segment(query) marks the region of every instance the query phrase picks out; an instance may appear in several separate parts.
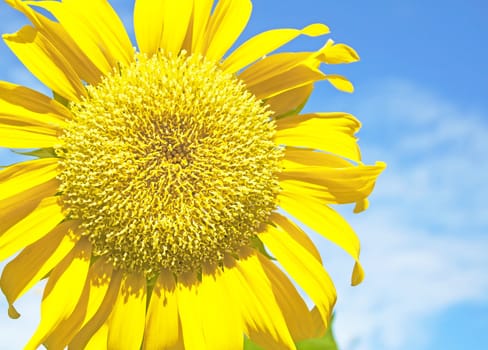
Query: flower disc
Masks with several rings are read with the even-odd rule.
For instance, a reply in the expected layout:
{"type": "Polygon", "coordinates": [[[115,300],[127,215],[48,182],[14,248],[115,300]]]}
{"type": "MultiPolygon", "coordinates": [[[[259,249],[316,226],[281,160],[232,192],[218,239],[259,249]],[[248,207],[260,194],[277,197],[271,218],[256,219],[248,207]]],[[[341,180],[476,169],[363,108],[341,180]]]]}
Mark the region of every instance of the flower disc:
{"type": "Polygon", "coordinates": [[[149,273],[167,268],[175,272],[188,271],[199,267],[204,262],[221,263],[225,253],[233,253],[248,243],[276,207],[276,196],[279,190],[277,178],[282,152],[273,142],[275,127],[267,107],[246,90],[242,82],[200,57],[183,54],[176,56],[159,53],[149,58],[139,54],[132,65],[115,71],[96,86],[88,86],[88,98],[71,106],[74,117],[61,137],[64,147],[57,149],[62,169],[59,176],[64,205],[70,218],[80,220],[84,233],[93,244],[94,255],[107,257],[117,267],[149,273]]]}

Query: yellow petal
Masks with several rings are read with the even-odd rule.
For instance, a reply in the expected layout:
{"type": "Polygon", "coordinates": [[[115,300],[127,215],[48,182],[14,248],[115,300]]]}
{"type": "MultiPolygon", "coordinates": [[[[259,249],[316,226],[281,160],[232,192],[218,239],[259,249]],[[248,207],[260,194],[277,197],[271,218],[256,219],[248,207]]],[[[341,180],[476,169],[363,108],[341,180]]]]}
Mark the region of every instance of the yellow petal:
{"type": "Polygon", "coordinates": [[[234,43],[243,31],[250,17],[252,9],[252,4],[250,0],[220,0],[217,4],[208,24],[206,35],[206,44],[203,53],[208,60],[215,61],[219,61],[227,51],[234,43]]]}
{"type": "Polygon", "coordinates": [[[24,65],[29,69],[31,73],[52,90],[69,100],[73,101],[77,101],[83,96],[87,94],[79,77],[71,65],[52,43],[41,33],[36,29],[30,26],[24,26],[21,30],[14,34],[5,34],[3,37],[7,45],[24,65]]]}
{"type": "Polygon", "coordinates": [[[177,1],[171,0],[165,0],[165,8],[163,14],[163,29],[160,46],[165,52],[179,53],[182,47],[188,28],[192,14],[193,0],[181,0],[177,1]]]}
{"type": "Polygon", "coordinates": [[[356,263],[353,271],[352,282],[355,285],[361,282],[364,276],[362,269],[359,262],[360,245],[359,240],[354,232],[345,219],[341,217],[338,213],[331,208],[315,198],[303,195],[301,193],[282,191],[279,196],[279,202],[281,207],[295,218],[337,245],[343,249],[355,259],[356,263]]]}
{"type": "Polygon", "coordinates": [[[46,127],[50,127],[54,130],[59,130],[67,125],[66,121],[71,119],[71,114],[68,109],[56,101],[38,92],[28,88],[7,82],[0,82],[0,119],[4,122],[10,121],[16,125],[23,123],[46,127]]]}
{"type": "Polygon", "coordinates": [[[284,230],[268,226],[266,230],[259,235],[260,240],[268,247],[273,255],[290,275],[303,289],[307,293],[317,306],[321,314],[324,323],[328,323],[336,297],[335,288],[331,279],[321,264],[297,241],[284,230]]]}
{"type": "Polygon", "coordinates": [[[285,349],[295,349],[295,347],[284,318],[273,294],[271,284],[262,267],[255,253],[250,252],[247,248],[240,253],[240,258],[237,262],[230,256],[225,257],[225,268],[223,278],[227,279],[226,283],[232,289],[232,293],[236,296],[244,324],[246,335],[263,348],[280,350],[285,349]]]}
{"type": "MultiPolygon", "coordinates": [[[[185,349],[203,350],[210,349],[207,345],[203,330],[204,324],[203,326],[201,303],[199,297],[199,282],[195,273],[193,272],[187,272],[178,276],[177,289],[177,295],[178,309],[181,322],[183,338],[185,349]]],[[[205,327],[212,326],[210,325],[205,325],[205,327]]]]}
{"type": "Polygon", "coordinates": [[[107,292],[110,280],[113,270],[113,265],[100,258],[91,266],[87,276],[85,285],[80,299],[70,317],[59,324],[44,342],[44,345],[49,349],[64,349],[69,343],[74,336],[84,324],[93,317],[100,306],[107,292]]]}
{"type": "Polygon", "coordinates": [[[57,173],[58,161],[54,158],[43,158],[15,164],[0,171],[0,201],[9,197],[13,196],[30,188],[35,187],[56,177],[57,173]]]}
{"type": "Polygon", "coordinates": [[[225,278],[222,278],[223,273],[222,269],[209,264],[205,264],[202,273],[202,282],[200,286],[200,301],[202,313],[203,329],[208,349],[233,349],[238,350],[243,348],[243,331],[244,329],[242,320],[239,316],[239,310],[236,306],[236,298],[232,296],[233,290],[231,286],[227,285],[225,278]]]}
{"type": "Polygon", "coordinates": [[[57,137],[62,127],[66,125],[65,120],[71,118],[70,113],[65,107],[48,97],[28,88],[5,82],[0,82],[0,147],[25,148],[51,147],[59,142],[57,137]]]}
{"type": "Polygon", "coordinates": [[[59,197],[49,197],[42,200],[36,208],[36,209],[16,224],[11,227],[0,236],[0,261],[10,256],[19,250],[43,237],[58,225],[64,219],[64,215],[58,201],[59,197]]]}
{"type": "Polygon", "coordinates": [[[349,46],[341,43],[335,44],[333,40],[329,39],[324,47],[316,57],[327,64],[337,64],[350,63],[355,62],[359,60],[359,56],[355,50],[349,46]]]}
{"type": "Polygon", "coordinates": [[[146,303],[146,277],[141,273],[132,272],[123,277],[118,295],[108,322],[109,333],[108,334],[108,343],[107,345],[109,349],[127,350],[140,349],[142,342],[144,331],[146,303]],[[130,319],[130,323],[126,321],[130,319]]]}
{"type": "Polygon", "coordinates": [[[167,270],[163,270],[159,276],[153,289],[147,313],[143,349],[146,350],[158,349],[163,350],[170,349],[172,350],[183,349],[182,337],[178,313],[178,306],[176,296],[176,283],[172,273],[167,270]]]}
{"type": "Polygon", "coordinates": [[[271,283],[272,289],[279,307],[282,312],[289,330],[295,342],[305,339],[309,339],[315,337],[317,333],[317,328],[307,306],[295,287],[284,273],[273,263],[267,258],[260,254],[257,255],[267,276],[271,283]]]}
{"type": "Polygon", "coordinates": [[[248,67],[237,76],[244,81],[249,88],[262,84],[276,76],[281,75],[299,65],[310,65],[314,68],[318,68],[313,58],[314,53],[306,52],[291,53],[285,52],[287,53],[280,53],[268,56],[248,67]]]}
{"type": "Polygon", "coordinates": [[[330,113],[315,113],[285,118],[277,120],[277,130],[274,141],[278,144],[297,147],[303,147],[322,150],[359,162],[361,158],[360,153],[355,134],[360,127],[359,121],[350,114],[338,112],[330,113]]]}
{"type": "Polygon", "coordinates": [[[151,55],[157,52],[160,47],[161,39],[163,31],[163,21],[165,6],[169,1],[167,0],[135,0],[134,11],[134,27],[135,35],[140,52],[151,55]]]}
{"type": "Polygon", "coordinates": [[[71,350],[100,349],[100,347],[95,347],[103,341],[106,347],[108,336],[108,328],[107,323],[110,315],[114,308],[121,284],[123,273],[117,270],[114,270],[109,280],[109,286],[101,304],[95,311],[94,315],[89,319],[71,341],[68,348],[71,350]]]}
{"type": "Polygon", "coordinates": [[[367,209],[369,203],[366,197],[369,193],[374,185],[376,178],[385,168],[386,164],[382,162],[377,162],[375,166],[365,166],[361,163],[357,166],[337,156],[327,153],[314,151],[306,149],[287,148],[282,162],[284,169],[280,176],[286,173],[299,173],[295,180],[286,184],[286,180],[282,179],[280,184],[288,186],[288,190],[292,190],[300,192],[307,192],[311,195],[332,202],[338,202],[337,197],[344,202],[356,202],[354,212],[357,213],[367,209]],[[328,172],[332,172],[335,180],[327,178],[326,174],[317,169],[325,169],[328,172]],[[356,186],[344,183],[352,180],[356,183],[356,186]],[[344,171],[348,175],[346,179],[341,178],[344,171]],[[305,173],[304,169],[312,169],[310,173],[305,173]],[[359,176],[358,172],[365,173],[363,177],[359,176]],[[309,182],[304,187],[304,182],[309,182]]]}
{"type": "Polygon", "coordinates": [[[284,168],[291,170],[308,166],[312,167],[317,166],[323,166],[327,165],[338,168],[345,167],[351,167],[353,163],[343,158],[333,154],[324,152],[318,152],[314,150],[308,149],[304,149],[288,147],[285,151],[283,162],[284,168]]]}
{"type": "Polygon", "coordinates": [[[47,37],[49,41],[53,44],[72,66],[80,78],[92,85],[97,84],[100,80],[102,73],[76,44],[59,23],[52,21],[48,19],[25,4],[25,2],[18,0],[5,0],[9,5],[23,13],[41,33],[47,37]]]}
{"type": "Polygon", "coordinates": [[[212,0],[193,0],[193,12],[189,30],[188,41],[189,41],[187,45],[189,49],[190,53],[202,53],[203,47],[205,43],[205,36],[207,25],[209,21],[212,8],[214,1],[212,0]]]}
{"type": "Polygon", "coordinates": [[[314,58],[315,53],[311,52],[299,52],[297,53],[281,53],[269,56],[257,62],[249,67],[239,74],[239,78],[243,81],[251,92],[261,99],[269,99],[280,94],[302,87],[311,85],[316,81],[323,80],[328,77],[318,69],[320,62],[314,58]]]}
{"type": "Polygon", "coordinates": [[[20,193],[15,196],[0,201],[0,238],[3,233],[35,210],[35,209],[44,198],[54,195],[57,191],[59,186],[59,180],[54,179],[35,187],[20,193]]]}
{"type": "Polygon", "coordinates": [[[43,299],[41,309],[41,321],[36,331],[24,349],[27,350],[34,350],[38,348],[49,335],[61,322],[69,317],[75,308],[84,287],[87,273],[90,264],[91,250],[91,244],[85,239],[81,239],[72,250],[59,264],[52,272],[44,291],[43,299]]]}
{"type": "Polygon", "coordinates": [[[268,99],[283,93],[312,84],[317,81],[326,79],[326,76],[319,69],[306,65],[298,65],[290,69],[274,75],[273,77],[261,83],[252,86],[248,86],[248,89],[259,99],[268,99]]]}
{"type": "Polygon", "coordinates": [[[0,280],[0,286],[6,297],[13,315],[17,312],[13,308],[13,303],[35,284],[50,272],[67,255],[77,242],[79,237],[77,230],[78,223],[74,221],[67,221],[60,224],[47,235],[36,242],[28,246],[15,258],[4,267],[0,280]]]}
{"type": "Polygon", "coordinates": [[[309,84],[290,90],[286,91],[273,97],[266,100],[265,103],[270,106],[270,110],[274,112],[274,117],[278,118],[290,115],[295,115],[299,113],[304,106],[306,102],[311,94],[313,90],[313,84],[309,84]]]}
{"type": "Polygon", "coordinates": [[[323,52],[327,46],[315,52],[308,52],[280,53],[266,57],[245,69],[242,73],[239,74],[239,78],[244,81],[249,89],[255,94],[261,98],[270,98],[284,92],[300,87],[308,85],[320,80],[328,80],[333,86],[342,91],[348,92],[352,92],[354,88],[351,82],[341,75],[333,74],[325,74],[319,70],[320,65],[323,61],[324,57],[323,52]],[[280,85],[279,80],[286,81],[280,85]],[[272,91],[271,86],[273,86],[276,91],[272,91]],[[298,77],[293,77],[298,74],[298,77]]]}
{"type": "Polygon", "coordinates": [[[359,213],[365,210],[369,207],[369,203],[368,199],[363,199],[357,202],[356,203],[355,207],[353,211],[355,213],[359,213]]]}
{"type": "Polygon", "coordinates": [[[58,132],[49,127],[43,127],[25,124],[16,125],[12,125],[10,121],[7,121],[8,124],[4,124],[4,120],[0,116],[0,147],[13,148],[49,148],[59,144],[59,141],[57,137],[58,132]]]}
{"type": "MultiPolygon", "coordinates": [[[[82,349],[85,350],[96,350],[105,349],[107,346],[108,332],[108,327],[107,323],[104,323],[95,333],[84,348],[82,349]]],[[[71,346],[69,349],[72,350],[71,346]]]]}
{"type": "Polygon", "coordinates": [[[80,1],[71,0],[62,2],[48,1],[28,1],[27,4],[45,9],[51,13],[59,22],[76,43],[86,54],[102,73],[107,74],[113,70],[118,64],[127,65],[132,61],[134,52],[126,31],[120,19],[110,5],[106,0],[90,0],[80,1]]]}
{"type": "Polygon", "coordinates": [[[352,166],[337,168],[325,164],[322,166],[305,166],[298,168],[286,169],[286,160],[283,162],[284,168],[283,172],[279,174],[280,186],[288,191],[302,192],[328,203],[336,204],[355,203],[364,199],[369,196],[373,189],[377,178],[384,169],[386,165],[380,161],[375,166],[363,165],[352,166]]]}
{"type": "Polygon", "coordinates": [[[322,264],[322,260],[320,254],[315,245],[306,233],[304,232],[297,226],[286,217],[278,213],[272,213],[270,217],[270,222],[281,227],[281,229],[285,231],[297,242],[303,246],[318,262],[322,264]]]}
{"type": "Polygon", "coordinates": [[[329,74],[327,75],[326,76],[326,80],[330,83],[337,89],[341,91],[350,93],[354,92],[354,87],[352,83],[346,78],[343,76],[335,74],[329,74]]]}
{"type": "Polygon", "coordinates": [[[300,30],[298,29],[275,29],[261,33],[253,37],[240,46],[231,54],[226,58],[222,65],[223,70],[230,73],[234,73],[289,42],[297,37],[301,35],[314,36],[312,37],[323,35],[329,33],[329,28],[322,24],[312,24],[300,30]]]}

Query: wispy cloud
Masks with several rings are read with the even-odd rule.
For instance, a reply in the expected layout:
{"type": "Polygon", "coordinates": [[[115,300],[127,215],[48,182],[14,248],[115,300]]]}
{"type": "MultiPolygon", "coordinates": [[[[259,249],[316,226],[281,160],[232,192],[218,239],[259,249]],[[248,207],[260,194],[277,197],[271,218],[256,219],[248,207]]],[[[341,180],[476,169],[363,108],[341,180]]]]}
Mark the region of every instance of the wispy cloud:
{"type": "Polygon", "coordinates": [[[366,135],[362,144],[365,154],[372,154],[389,162],[389,168],[382,176],[373,197],[371,210],[358,217],[350,218],[362,238],[363,246],[363,261],[368,274],[365,283],[357,288],[348,288],[343,266],[349,266],[345,256],[324,245],[323,249],[338,285],[339,297],[336,331],[344,350],[395,349],[406,349],[428,341],[432,330],[426,325],[442,312],[457,304],[469,302],[488,303],[488,277],[484,268],[488,265],[488,239],[482,235],[488,228],[485,200],[488,190],[484,184],[488,175],[487,155],[488,145],[488,123],[482,115],[453,104],[411,83],[400,81],[388,81],[375,88],[356,106],[348,106],[359,113],[373,135],[366,135]]]}

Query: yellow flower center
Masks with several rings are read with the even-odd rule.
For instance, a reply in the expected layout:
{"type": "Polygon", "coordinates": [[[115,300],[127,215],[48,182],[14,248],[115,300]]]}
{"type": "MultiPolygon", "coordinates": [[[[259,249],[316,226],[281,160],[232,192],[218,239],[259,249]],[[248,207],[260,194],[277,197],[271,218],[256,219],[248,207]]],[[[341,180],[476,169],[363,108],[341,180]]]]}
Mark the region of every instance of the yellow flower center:
{"type": "Polygon", "coordinates": [[[156,54],[150,58],[138,54],[130,67],[120,68],[96,86],[88,86],[88,98],[70,106],[74,117],[62,136],[63,147],[57,150],[61,165],[60,181],[64,204],[71,219],[79,219],[84,233],[93,245],[94,255],[107,257],[116,267],[150,274],[166,268],[178,273],[200,268],[202,262],[221,263],[225,253],[233,253],[251,241],[259,227],[276,207],[276,196],[279,190],[276,174],[279,170],[282,151],[272,140],[275,128],[270,111],[246,89],[243,83],[233,76],[222,72],[216,65],[196,56],[156,54]]]}

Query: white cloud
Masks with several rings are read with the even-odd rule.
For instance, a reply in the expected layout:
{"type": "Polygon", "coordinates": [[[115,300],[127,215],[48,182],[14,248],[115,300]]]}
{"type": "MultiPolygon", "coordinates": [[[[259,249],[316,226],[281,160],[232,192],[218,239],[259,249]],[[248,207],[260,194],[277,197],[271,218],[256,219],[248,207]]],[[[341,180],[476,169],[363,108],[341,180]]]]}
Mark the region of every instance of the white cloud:
{"type": "Polygon", "coordinates": [[[366,136],[363,141],[363,154],[371,153],[388,162],[389,168],[381,177],[373,197],[370,211],[350,219],[360,235],[363,245],[362,258],[368,275],[363,285],[353,288],[347,286],[345,266],[351,266],[345,255],[322,244],[322,250],[328,258],[328,265],[337,283],[339,292],[336,331],[343,350],[405,349],[428,344],[438,315],[461,303],[488,303],[488,275],[486,275],[488,239],[483,235],[488,227],[485,202],[488,192],[485,182],[488,177],[487,155],[488,145],[488,124],[481,114],[467,111],[408,82],[391,81],[374,88],[358,106],[348,106],[357,111],[374,137],[366,136]]]}

